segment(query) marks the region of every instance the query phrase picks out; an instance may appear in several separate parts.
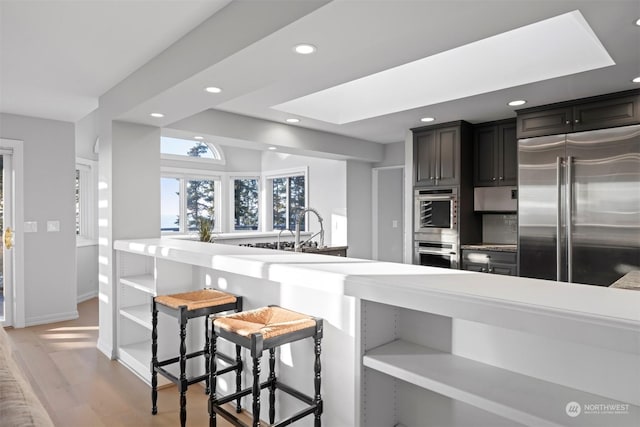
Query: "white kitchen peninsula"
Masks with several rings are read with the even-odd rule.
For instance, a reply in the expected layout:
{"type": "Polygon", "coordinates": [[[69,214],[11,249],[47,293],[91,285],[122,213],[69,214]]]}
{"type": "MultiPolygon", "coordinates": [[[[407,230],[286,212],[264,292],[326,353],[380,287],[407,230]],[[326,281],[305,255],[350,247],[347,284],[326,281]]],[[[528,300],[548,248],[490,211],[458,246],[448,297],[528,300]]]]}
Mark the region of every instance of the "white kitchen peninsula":
{"type": "MultiPolygon", "coordinates": [[[[640,424],[640,292],[399,264],[169,239],[117,240],[118,304],[112,308],[118,321],[118,358],[147,382],[150,357],[150,314],[145,308],[153,295],[208,286],[245,296],[245,309],[275,304],[325,319],[322,359],[323,426],[389,427],[399,424],[408,426],[605,425],[634,426],[640,424]]],[[[312,343],[299,342],[281,351],[278,366],[283,380],[312,393],[312,343]]],[[[160,339],[171,340],[170,327],[160,324],[160,339]]],[[[175,351],[178,347],[164,346],[161,351],[175,351]]],[[[287,411],[290,403],[283,401],[280,407],[287,411]]]]}

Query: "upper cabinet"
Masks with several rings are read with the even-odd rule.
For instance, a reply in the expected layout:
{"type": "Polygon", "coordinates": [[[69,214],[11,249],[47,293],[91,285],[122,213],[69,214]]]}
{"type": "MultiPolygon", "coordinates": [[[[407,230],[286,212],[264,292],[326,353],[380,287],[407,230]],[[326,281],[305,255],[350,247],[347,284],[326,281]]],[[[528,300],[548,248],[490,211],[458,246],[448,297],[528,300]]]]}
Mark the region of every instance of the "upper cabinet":
{"type": "Polygon", "coordinates": [[[549,105],[519,110],[517,120],[517,138],[523,138],[583,131],[628,125],[640,123],[640,90],[634,90],[549,105]]]}
{"type": "Polygon", "coordinates": [[[470,124],[460,121],[437,125],[412,129],[414,136],[414,155],[415,185],[420,186],[452,186],[461,184],[461,170],[464,160],[464,155],[467,150],[468,140],[470,136],[470,124]]]}
{"type": "Polygon", "coordinates": [[[481,124],[474,127],[474,186],[517,186],[517,148],[516,123],[514,119],[481,124]]]}

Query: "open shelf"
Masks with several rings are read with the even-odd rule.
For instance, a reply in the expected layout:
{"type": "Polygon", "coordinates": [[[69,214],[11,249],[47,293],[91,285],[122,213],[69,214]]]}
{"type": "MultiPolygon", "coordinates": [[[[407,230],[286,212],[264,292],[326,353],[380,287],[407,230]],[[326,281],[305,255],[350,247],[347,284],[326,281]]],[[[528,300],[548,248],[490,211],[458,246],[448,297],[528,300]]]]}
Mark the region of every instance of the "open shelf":
{"type": "Polygon", "coordinates": [[[150,330],[152,329],[152,317],[151,308],[149,304],[144,304],[128,307],[124,307],[120,309],[120,313],[122,316],[127,318],[150,330]]]}
{"type": "Polygon", "coordinates": [[[401,340],[396,340],[368,351],[363,358],[364,366],[445,396],[468,404],[513,421],[527,425],[544,426],[627,426],[640,419],[640,407],[632,405],[530,377],[430,348],[401,340]],[[608,414],[585,414],[575,417],[567,416],[566,406],[571,402],[577,402],[581,404],[623,404],[628,408],[626,413],[608,414]]]}
{"type": "Polygon", "coordinates": [[[124,276],[120,278],[120,283],[150,294],[153,295],[155,294],[155,282],[153,274],[143,274],[145,275],[124,276]]]}

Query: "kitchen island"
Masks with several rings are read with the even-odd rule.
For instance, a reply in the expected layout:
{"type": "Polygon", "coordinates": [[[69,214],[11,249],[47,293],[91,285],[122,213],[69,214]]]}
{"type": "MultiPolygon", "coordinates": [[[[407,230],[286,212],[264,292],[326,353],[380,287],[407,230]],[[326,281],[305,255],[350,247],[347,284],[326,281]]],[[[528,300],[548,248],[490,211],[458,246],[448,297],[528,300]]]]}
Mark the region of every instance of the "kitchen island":
{"type": "MultiPolygon", "coordinates": [[[[325,319],[322,359],[323,426],[392,426],[400,423],[407,426],[594,425],[638,425],[640,413],[640,293],[631,291],[375,261],[168,239],[116,241],[118,281],[118,305],[112,307],[118,320],[117,358],[147,382],[150,356],[150,296],[211,286],[244,296],[246,309],[275,304],[325,319]],[[576,403],[582,412],[576,416],[576,403]]],[[[283,380],[311,394],[312,343],[300,342],[282,349],[277,368],[283,380]]],[[[161,341],[171,342],[176,324],[160,318],[161,341]]],[[[160,354],[175,352],[175,344],[160,346],[160,354]]],[[[295,408],[285,400],[277,407],[285,413],[295,408]]]]}

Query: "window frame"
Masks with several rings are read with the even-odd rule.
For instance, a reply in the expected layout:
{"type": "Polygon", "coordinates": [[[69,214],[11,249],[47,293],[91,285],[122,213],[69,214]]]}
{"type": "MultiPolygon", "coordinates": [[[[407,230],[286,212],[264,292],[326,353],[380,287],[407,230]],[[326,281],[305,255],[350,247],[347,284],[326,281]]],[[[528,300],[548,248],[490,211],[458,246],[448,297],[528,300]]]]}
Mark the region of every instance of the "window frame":
{"type": "Polygon", "coordinates": [[[78,196],[79,202],[77,207],[79,227],[79,233],[76,233],[76,247],[97,245],[97,210],[98,206],[97,199],[97,189],[98,185],[97,172],[97,161],[78,157],[77,156],[75,164],[75,171],[77,171],[79,184],[79,192],[78,196]]]}
{"type": "MultiPolygon", "coordinates": [[[[304,176],[305,186],[304,184],[305,200],[304,208],[310,207],[309,200],[309,166],[304,166],[288,169],[268,171],[262,175],[262,182],[264,204],[262,217],[265,230],[275,231],[273,223],[273,179],[286,178],[298,176],[304,176]]],[[[287,191],[287,201],[286,228],[290,228],[288,211],[289,207],[289,191],[287,191]]],[[[304,221],[305,227],[300,231],[307,231],[309,221],[304,221]]]]}
{"type": "Polygon", "coordinates": [[[260,173],[250,172],[235,172],[227,176],[228,196],[229,203],[228,216],[228,228],[229,232],[233,233],[254,232],[263,231],[263,220],[262,216],[263,206],[263,181],[260,173]],[[235,230],[235,179],[256,179],[258,187],[258,225],[257,230],[235,230]]]}
{"type": "MultiPolygon", "coordinates": [[[[197,231],[188,230],[186,219],[188,214],[187,209],[186,197],[187,191],[187,182],[190,180],[209,180],[214,181],[214,192],[215,196],[214,203],[214,227],[212,231],[218,233],[222,230],[221,226],[224,220],[224,213],[222,209],[222,184],[223,178],[220,172],[178,167],[161,167],[160,180],[163,178],[171,178],[179,180],[179,219],[178,231],[166,231],[160,230],[162,236],[194,235],[197,231]]],[[[162,215],[162,209],[159,214],[162,215]]]]}

